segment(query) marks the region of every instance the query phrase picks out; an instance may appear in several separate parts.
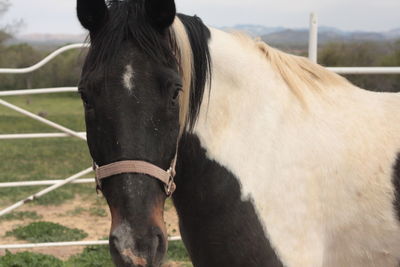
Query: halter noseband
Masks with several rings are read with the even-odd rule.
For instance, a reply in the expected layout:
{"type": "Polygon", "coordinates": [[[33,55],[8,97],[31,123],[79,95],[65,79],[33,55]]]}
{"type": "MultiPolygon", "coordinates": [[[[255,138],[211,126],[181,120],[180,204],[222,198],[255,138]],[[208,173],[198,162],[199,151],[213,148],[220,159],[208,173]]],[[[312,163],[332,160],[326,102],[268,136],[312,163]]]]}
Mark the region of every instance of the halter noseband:
{"type": "Polygon", "coordinates": [[[165,192],[168,198],[172,195],[176,188],[174,181],[175,173],[176,175],[175,169],[177,158],[177,152],[174,158],[171,163],[170,168],[166,171],[155,165],[145,161],[133,160],[128,160],[120,161],[105,165],[100,167],[93,161],[93,167],[95,174],[97,189],[101,191],[101,180],[109,177],[115,175],[125,173],[135,173],[146,174],[161,181],[164,185],[165,192]]]}

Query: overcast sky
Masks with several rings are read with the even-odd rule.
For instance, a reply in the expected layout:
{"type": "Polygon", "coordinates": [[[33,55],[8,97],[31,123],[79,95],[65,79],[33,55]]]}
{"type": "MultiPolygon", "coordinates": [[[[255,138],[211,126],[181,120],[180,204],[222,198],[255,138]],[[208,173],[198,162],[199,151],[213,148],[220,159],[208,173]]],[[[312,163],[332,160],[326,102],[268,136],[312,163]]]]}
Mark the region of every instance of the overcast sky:
{"type": "MultiPolygon", "coordinates": [[[[214,26],[232,26],[238,24],[257,24],[270,27],[279,26],[295,28],[307,27],[310,13],[314,12],[318,13],[320,25],[330,26],[345,30],[384,31],[400,27],[400,0],[269,0],[176,0],[178,11],[190,15],[196,14],[201,17],[206,24],[214,26]]],[[[1,19],[0,24],[10,23],[14,20],[23,19],[26,25],[20,30],[19,34],[34,33],[79,33],[84,32],[77,21],[75,13],[76,0],[11,0],[12,6],[6,16],[1,19]]]]}

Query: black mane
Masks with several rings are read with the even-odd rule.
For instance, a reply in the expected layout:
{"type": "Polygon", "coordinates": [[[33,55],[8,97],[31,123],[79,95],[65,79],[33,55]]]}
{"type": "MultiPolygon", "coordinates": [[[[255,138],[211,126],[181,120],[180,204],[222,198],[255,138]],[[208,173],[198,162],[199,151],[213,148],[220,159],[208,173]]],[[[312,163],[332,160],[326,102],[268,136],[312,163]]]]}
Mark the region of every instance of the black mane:
{"type": "MultiPolygon", "coordinates": [[[[179,48],[176,43],[174,33],[170,30],[162,34],[153,27],[146,15],[145,6],[145,0],[128,0],[122,1],[110,0],[107,2],[108,10],[108,16],[102,28],[95,35],[90,36],[91,42],[91,51],[88,55],[92,68],[101,71],[106,71],[106,66],[112,64],[118,52],[116,48],[121,47],[123,42],[130,41],[153,60],[163,65],[175,68],[179,63],[179,48]]],[[[190,16],[179,14],[178,16],[184,25],[191,45],[193,57],[193,65],[190,101],[189,106],[188,129],[192,131],[199,113],[207,81],[211,79],[211,61],[208,43],[210,36],[210,31],[197,16],[190,16]]]]}
{"type": "Polygon", "coordinates": [[[164,36],[152,26],[146,15],[144,0],[136,0],[118,1],[112,0],[107,2],[108,8],[108,16],[102,28],[95,35],[90,36],[91,40],[92,50],[96,52],[90,55],[94,66],[104,66],[112,63],[117,52],[116,48],[120,48],[123,42],[129,41],[138,46],[141,51],[148,55],[154,61],[167,66],[176,66],[177,63],[175,55],[177,50],[176,43],[170,31],[166,32],[166,36],[164,36]]]}
{"type": "Polygon", "coordinates": [[[208,42],[211,35],[209,30],[197,16],[190,16],[179,14],[178,16],[184,25],[188,35],[192,50],[193,58],[193,65],[190,100],[190,112],[188,120],[188,125],[189,131],[192,131],[196,122],[200,109],[207,81],[210,81],[210,90],[211,88],[211,60],[208,42]]]}

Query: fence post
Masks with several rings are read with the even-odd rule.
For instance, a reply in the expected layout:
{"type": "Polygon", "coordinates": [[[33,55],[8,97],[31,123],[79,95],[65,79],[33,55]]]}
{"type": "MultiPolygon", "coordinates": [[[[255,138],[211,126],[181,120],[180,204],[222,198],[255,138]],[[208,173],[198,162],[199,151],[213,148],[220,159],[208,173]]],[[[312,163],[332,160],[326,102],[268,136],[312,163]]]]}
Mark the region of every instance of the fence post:
{"type": "Polygon", "coordinates": [[[317,59],[318,39],[318,19],[316,14],[315,13],[311,13],[310,18],[309,38],[309,59],[314,62],[317,63],[317,59]]]}

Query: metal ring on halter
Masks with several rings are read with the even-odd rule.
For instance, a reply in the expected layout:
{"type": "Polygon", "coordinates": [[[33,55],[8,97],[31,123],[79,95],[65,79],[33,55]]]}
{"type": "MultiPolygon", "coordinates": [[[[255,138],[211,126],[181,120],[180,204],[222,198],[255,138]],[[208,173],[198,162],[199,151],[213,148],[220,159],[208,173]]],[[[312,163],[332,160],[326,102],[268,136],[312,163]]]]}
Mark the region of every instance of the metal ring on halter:
{"type": "Polygon", "coordinates": [[[176,186],[174,182],[175,171],[174,170],[171,166],[166,172],[170,174],[170,178],[168,182],[164,187],[165,187],[165,191],[168,198],[169,197],[172,195],[176,188],[176,186]]]}

